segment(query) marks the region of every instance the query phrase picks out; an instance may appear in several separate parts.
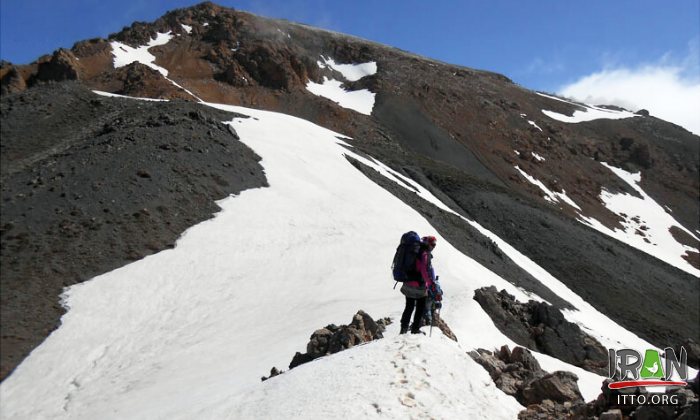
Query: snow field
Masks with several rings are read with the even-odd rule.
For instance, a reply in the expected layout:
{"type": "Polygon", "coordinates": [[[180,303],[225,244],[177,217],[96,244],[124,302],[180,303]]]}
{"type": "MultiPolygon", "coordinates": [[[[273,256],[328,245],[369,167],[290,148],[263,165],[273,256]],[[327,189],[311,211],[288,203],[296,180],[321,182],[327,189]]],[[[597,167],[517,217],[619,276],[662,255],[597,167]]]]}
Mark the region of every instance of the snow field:
{"type": "MultiPolygon", "coordinates": [[[[172,248],[67,289],[64,303],[70,308],[59,327],[0,386],[0,418],[216,418],[229,413],[250,414],[262,404],[248,404],[246,400],[267,401],[270,418],[279,418],[271,396],[286,396],[288,408],[325,406],[329,400],[320,398],[323,391],[343,400],[351,391],[353,404],[371,411],[375,402],[389,418],[405,418],[407,406],[417,414],[447,397],[445,419],[485,409],[514,418],[520,406],[483,380],[489,376],[466,357],[466,351],[480,347],[488,349],[515,344],[501,333],[472,297],[476,288],[493,285],[524,301],[531,297],[452,247],[419,214],[363,175],[346,160],[347,155],[359,160],[446,211],[452,211],[421,186],[382,164],[349,151],[338,134],[292,116],[231,106],[208,104],[217,108],[252,116],[231,121],[243,141],[261,157],[270,188],[248,190],[218,202],[222,209],[214,218],[188,229],[172,248]],[[432,337],[396,337],[396,323],[382,340],[305,365],[261,385],[259,378],[273,366],[285,368],[296,351],[302,351],[312,331],[329,323],[347,323],[359,308],[376,318],[390,315],[397,323],[405,300],[393,286],[389,267],[399,236],[408,229],[439,237],[434,262],[446,295],[443,316],[460,340],[459,344],[432,337]],[[409,387],[387,388],[387,373],[403,367],[409,387]],[[364,367],[360,385],[349,360],[377,359],[364,367]],[[353,380],[324,382],[337,369],[353,380]],[[318,382],[317,393],[303,390],[313,380],[318,382]]],[[[633,348],[652,347],[596,311],[552,276],[491,233],[479,227],[515,261],[580,310],[565,313],[606,344],[614,342],[633,348]]],[[[585,400],[596,398],[603,378],[534,352],[544,369],[576,372],[585,400]]]]}
{"type": "MultiPolygon", "coordinates": [[[[404,297],[393,288],[389,268],[398,237],[409,229],[432,233],[433,229],[421,216],[360,173],[345,158],[345,149],[334,133],[297,118],[234,107],[217,106],[224,109],[243,111],[256,118],[238,119],[234,124],[241,138],[261,156],[270,188],[249,190],[219,202],[223,210],[213,218],[186,231],[175,247],[67,289],[64,300],[70,309],[62,319],[62,326],[49,336],[0,387],[3,402],[0,412],[6,418],[169,418],[216,417],[211,413],[233,409],[235,395],[260,385],[259,378],[273,366],[286,367],[295,351],[302,351],[312,331],[329,323],[346,323],[359,308],[376,317],[390,315],[396,319],[403,308],[404,297]]],[[[443,285],[455,296],[455,310],[459,293],[473,294],[473,287],[495,282],[517,294],[516,289],[442,242],[443,285]],[[469,277],[484,274],[484,282],[472,285],[469,277]]],[[[475,343],[487,347],[509,342],[493,327],[475,336],[475,343]]],[[[462,315],[477,314],[469,323],[491,322],[466,295],[470,304],[462,315]]]]}
{"type": "Polygon", "coordinates": [[[329,67],[336,71],[340,72],[347,81],[356,81],[364,77],[376,74],[377,70],[377,66],[376,62],[372,62],[353,64],[338,64],[331,58],[321,57],[323,62],[319,61],[316,63],[322,68],[329,67]]]}

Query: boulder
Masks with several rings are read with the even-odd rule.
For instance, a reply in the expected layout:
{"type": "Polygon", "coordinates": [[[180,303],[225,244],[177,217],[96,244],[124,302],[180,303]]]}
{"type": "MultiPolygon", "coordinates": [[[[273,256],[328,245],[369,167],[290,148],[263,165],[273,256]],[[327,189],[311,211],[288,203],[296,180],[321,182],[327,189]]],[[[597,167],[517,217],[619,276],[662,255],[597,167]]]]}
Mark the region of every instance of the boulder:
{"type": "Polygon", "coordinates": [[[546,375],[529,383],[522,391],[524,401],[528,404],[533,404],[548,400],[560,403],[569,402],[582,402],[584,401],[577,384],[578,378],[574,373],[563,371],[557,371],[546,375]]]}
{"type": "Polygon", "coordinates": [[[480,349],[468,353],[474,360],[485,368],[498,388],[507,394],[513,396],[522,404],[526,404],[526,400],[523,395],[523,390],[533,381],[543,377],[547,374],[533,357],[529,350],[521,347],[517,347],[511,352],[507,345],[503,345],[500,350],[493,352],[484,349],[480,349]]]}

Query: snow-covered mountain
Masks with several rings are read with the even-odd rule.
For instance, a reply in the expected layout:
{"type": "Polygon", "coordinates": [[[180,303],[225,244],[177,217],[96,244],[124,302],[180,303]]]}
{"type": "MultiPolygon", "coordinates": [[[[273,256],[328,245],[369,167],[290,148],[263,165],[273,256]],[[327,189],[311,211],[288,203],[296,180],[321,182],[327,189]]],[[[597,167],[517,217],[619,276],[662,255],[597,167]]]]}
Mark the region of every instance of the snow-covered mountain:
{"type": "MultiPolygon", "coordinates": [[[[698,238],[698,136],[642,113],[576,103],[523,88],[496,74],[449,65],[351,37],[286,22],[269,20],[207,3],[170,13],[152,24],[138,23],[107,40],[87,40],[26,66],[2,65],[2,369],[1,418],[284,418],[358,417],[513,418],[525,407],[495,386],[489,374],[466,352],[525,344],[474,299],[477,288],[494,286],[521,301],[545,301],[605,348],[666,348],[700,341],[698,238]],[[454,343],[436,330],[432,336],[400,336],[394,323],[381,339],[304,365],[266,381],[259,380],[273,366],[286,367],[295,351],[303,351],[309,334],[322,325],[345,322],[358,310],[396,320],[403,309],[403,296],[393,288],[389,267],[399,237],[409,229],[438,237],[434,263],[446,294],[442,316],[459,340],[454,343]]],[[[530,348],[544,370],[574,372],[585,401],[597,398],[604,376],[553,352],[530,348]]]]}

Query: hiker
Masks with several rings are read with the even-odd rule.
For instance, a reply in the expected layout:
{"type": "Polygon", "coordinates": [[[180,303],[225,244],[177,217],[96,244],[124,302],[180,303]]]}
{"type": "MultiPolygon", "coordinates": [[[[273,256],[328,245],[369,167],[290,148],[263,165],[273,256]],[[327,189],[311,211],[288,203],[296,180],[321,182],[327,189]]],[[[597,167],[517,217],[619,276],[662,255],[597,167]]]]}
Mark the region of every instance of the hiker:
{"type": "Polygon", "coordinates": [[[406,296],[406,303],[404,311],[401,318],[401,334],[408,332],[411,316],[415,308],[415,314],[413,318],[413,322],[410,327],[411,333],[415,334],[420,333],[421,320],[425,311],[427,295],[427,290],[432,286],[434,279],[434,273],[431,262],[432,258],[431,252],[435,247],[437,239],[433,236],[426,236],[421,239],[420,246],[414,269],[406,272],[407,278],[400,290],[406,296]]]}

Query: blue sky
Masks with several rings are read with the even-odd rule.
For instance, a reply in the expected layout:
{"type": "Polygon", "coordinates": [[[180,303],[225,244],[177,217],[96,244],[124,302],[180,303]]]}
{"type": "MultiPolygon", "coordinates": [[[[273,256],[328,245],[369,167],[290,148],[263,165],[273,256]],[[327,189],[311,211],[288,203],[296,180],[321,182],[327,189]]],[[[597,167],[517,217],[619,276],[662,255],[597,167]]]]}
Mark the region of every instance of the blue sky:
{"type": "MultiPolygon", "coordinates": [[[[658,68],[670,70],[680,89],[695,86],[700,79],[700,0],[676,0],[669,2],[641,0],[589,1],[535,0],[445,1],[304,1],[218,0],[218,4],[266,16],[283,18],[358,36],[451,63],[502,73],[527,88],[561,93],[592,75],[605,75],[623,69],[632,75],[658,68]]],[[[27,63],[60,47],[69,47],[79,40],[106,36],[137,20],[152,21],[171,9],[193,5],[194,1],[123,0],[119,1],[101,0],[42,1],[36,0],[1,0],[0,5],[0,58],[17,63],[27,63]]],[[[597,88],[603,92],[610,89],[605,84],[597,88]]]]}

